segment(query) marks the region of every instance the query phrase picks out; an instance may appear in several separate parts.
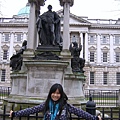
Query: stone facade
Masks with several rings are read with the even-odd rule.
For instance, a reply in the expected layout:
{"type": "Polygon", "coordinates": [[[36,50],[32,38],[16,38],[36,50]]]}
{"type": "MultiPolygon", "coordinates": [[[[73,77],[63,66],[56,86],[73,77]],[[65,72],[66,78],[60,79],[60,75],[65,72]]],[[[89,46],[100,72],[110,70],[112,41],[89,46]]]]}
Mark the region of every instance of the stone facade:
{"type": "MultiPolygon", "coordinates": [[[[70,15],[70,20],[69,18],[70,26],[69,30],[70,32],[70,42],[75,41],[82,44],[83,48],[80,55],[81,58],[85,58],[86,62],[84,69],[85,71],[86,78],[85,87],[88,89],[119,89],[120,85],[120,64],[119,66],[120,60],[120,28],[119,19],[117,20],[108,20],[98,19],[100,20],[93,19],[89,19],[86,17],[82,17],[71,14],[70,15]]],[[[1,18],[0,21],[0,46],[1,44],[0,53],[0,68],[1,72],[0,85],[3,86],[10,86],[10,69],[9,65],[10,61],[10,57],[14,54],[21,48],[23,40],[27,40],[28,32],[28,18],[1,18]],[[3,59],[3,56],[5,51],[7,51],[7,58],[3,59]],[[5,79],[4,76],[4,71],[2,74],[2,70],[6,70],[5,75],[5,79]],[[17,34],[20,34],[21,38],[21,40],[19,40],[19,35],[17,34]],[[6,37],[8,33],[8,39],[4,38],[6,37]]],[[[63,20],[63,15],[62,11],[58,11],[58,13],[61,17],[61,20],[63,20]]],[[[61,21],[61,31],[63,34],[63,21],[61,21]]]]}

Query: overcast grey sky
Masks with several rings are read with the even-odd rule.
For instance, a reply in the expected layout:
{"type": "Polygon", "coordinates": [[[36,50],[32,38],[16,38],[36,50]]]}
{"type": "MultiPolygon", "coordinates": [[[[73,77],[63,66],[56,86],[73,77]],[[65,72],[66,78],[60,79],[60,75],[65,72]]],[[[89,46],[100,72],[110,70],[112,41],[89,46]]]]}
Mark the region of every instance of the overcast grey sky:
{"type": "MultiPolygon", "coordinates": [[[[105,19],[116,19],[120,18],[120,1],[118,0],[119,1],[113,0],[74,0],[74,4],[73,7],[70,8],[70,12],[76,15],[81,16],[88,16],[86,17],[91,18],[98,19],[96,18],[105,19]]],[[[0,7],[1,13],[2,11],[3,16],[8,17],[13,17],[11,16],[16,15],[21,8],[25,7],[25,6],[28,1],[29,0],[0,0],[0,3],[2,3],[2,6],[0,7]]],[[[51,4],[53,6],[53,10],[56,11],[61,10],[59,9],[63,9],[62,8],[59,3],[59,0],[46,0],[45,5],[44,7],[41,7],[41,11],[42,11],[41,13],[45,12],[46,10],[47,12],[47,8],[48,4],[51,4]]]]}

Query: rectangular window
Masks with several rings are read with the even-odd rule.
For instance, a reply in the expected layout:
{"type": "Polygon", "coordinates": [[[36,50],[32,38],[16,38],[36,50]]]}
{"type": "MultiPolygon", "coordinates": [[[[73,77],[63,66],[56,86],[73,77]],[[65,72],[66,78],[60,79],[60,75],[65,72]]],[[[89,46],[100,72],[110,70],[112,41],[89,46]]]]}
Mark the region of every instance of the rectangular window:
{"type": "Polygon", "coordinates": [[[6,71],[5,69],[2,69],[1,74],[1,81],[5,81],[6,71]]]}
{"type": "Polygon", "coordinates": [[[107,52],[103,53],[103,62],[107,62],[107,53],[105,53],[107,52]]]}
{"type": "Polygon", "coordinates": [[[7,33],[5,33],[5,40],[6,42],[9,41],[9,34],[7,33]]]}
{"type": "Polygon", "coordinates": [[[119,85],[120,85],[120,72],[117,72],[116,75],[116,84],[119,85]]]}
{"type": "Polygon", "coordinates": [[[103,74],[103,84],[106,85],[108,80],[108,74],[109,73],[105,72],[103,74]]]}
{"type": "Polygon", "coordinates": [[[7,60],[7,52],[9,51],[5,50],[3,52],[3,60],[7,60]]]}
{"type": "Polygon", "coordinates": [[[71,37],[72,42],[77,42],[77,37],[74,35],[72,36],[71,37]]]}
{"type": "Polygon", "coordinates": [[[108,37],[104,36],[103,35],[102,40],[103,38],[102,43],[105,44],[107,43],[107,38],[108,37]]]}
{"type": "Polygon", "coordinates": [[[116,52],[116,62],[120,62],[120,52],[116,52]]]}
{"type": "Polygon", "coordinates": [[[90,62],[94,62],[94,52],[90,52],[90,62]]]}
{"type": "Polygon", "coordinates": [[[115,44],[119,44],[119,42],[120,36],[115,36],[115,44]]]}
{"type": "Polygon", "coordinates": [[[17,41],[21,41],[22,39],[22,34],[17,34],[17,41]]]}
{"type": "Polygon", "coordinates": [[[94,43],[94,36],[90,36],[90,43],[94,43]]]}
{"type": "Polygon", "coordinates": [[[90,72],[90,84],[94,84],[94,72],[90,72]]]}

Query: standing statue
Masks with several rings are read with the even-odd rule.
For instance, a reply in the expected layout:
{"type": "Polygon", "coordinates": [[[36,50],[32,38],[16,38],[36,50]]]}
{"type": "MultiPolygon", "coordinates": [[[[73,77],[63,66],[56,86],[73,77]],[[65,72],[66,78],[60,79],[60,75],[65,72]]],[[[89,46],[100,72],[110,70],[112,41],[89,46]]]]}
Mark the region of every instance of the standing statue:
{"type": "Polygon", "coordinates": [[[22,48],[14,55],[10,58],[10,67],[12,67],[12,71],[17,71],[21,70],[22,63],[23,61],[23,57],[20,55],[23,54],[24,50],[25,51],[27,47],[27,42],[25,39],[22,45],[22,48]]]}
{"type": "Polygon", "coordinates": [[[37,30],[39,35],[39,40],[42,46],[43,45],[51,45],[55,46],[56,45],[61,46],[62,42],[61,34],[60,25],[60,18],[58,14],[56,12],[52,11],[52,6],[50,5],[48,5],[48,11],[39,16],[36,23],[37,26],[37,30]]]}
{"type": "Polygon", "coordinates": [[[69,49],[73,58],[71,58],[71,63],[72,71],[75,72],[80,72],[84,73],[83,68],[85,65],[85,59],[83,58],[79,58],[80,54],[80,52],[82,49],[82,45],[80,44],[78,48],[78,43],[77,42],[73,42],[72,44],[71,42],[69,49]]]}

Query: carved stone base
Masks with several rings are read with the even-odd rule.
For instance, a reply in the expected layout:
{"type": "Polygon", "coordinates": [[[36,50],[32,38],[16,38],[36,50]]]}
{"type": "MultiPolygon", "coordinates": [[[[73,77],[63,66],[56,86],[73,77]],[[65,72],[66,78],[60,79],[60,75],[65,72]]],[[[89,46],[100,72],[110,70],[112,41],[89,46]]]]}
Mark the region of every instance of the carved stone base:
{"type": "Polygon", "coordinates": [[[48,46],[40,45],[37,47],[37,51],[45,52],[46,51],[56,52],[60,52],[61,50],[62,49],[58,46],[46,45],[48,46]]]}

